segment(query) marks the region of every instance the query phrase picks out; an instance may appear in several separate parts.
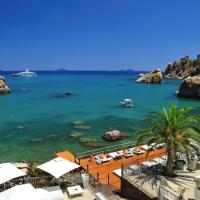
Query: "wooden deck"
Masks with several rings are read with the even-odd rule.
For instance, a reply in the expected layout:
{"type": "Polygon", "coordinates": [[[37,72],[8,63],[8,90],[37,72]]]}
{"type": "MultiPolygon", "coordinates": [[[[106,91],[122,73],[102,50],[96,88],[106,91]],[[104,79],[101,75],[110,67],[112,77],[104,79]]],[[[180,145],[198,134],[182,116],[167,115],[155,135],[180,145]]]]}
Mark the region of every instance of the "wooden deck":
{"type": "MultiPolygon", "coordinates": [[[[65,152],[60,152],[56,154],[59,157],[61,157],[77,163],[80,165],[94,177],[99,179],[100,183],[104,184],[108,184],[112,187],[116,189],[120,189],[120,177],[119,177],[113,173],[114,170],[119,169],[121,168],[121,164],[130,165],[134,163],[137,164],[141,164],[146,158],[146,153],[141,155],[133,155],[132,157],[128,158],[122,158],[118,160],[112,160],[108,162],[101,164],[97,164],[95,159],[93,158],[94,159],[87,158],[79,160],[75,158],[75,157],[72,153],[68,151],[63,151],[65,152]]],[[[157,157],[162,157],[160,156],[166,155],[166,153],[165,149],[159,149],[150,152],[147,159],[149,161],[157,157]]]]}

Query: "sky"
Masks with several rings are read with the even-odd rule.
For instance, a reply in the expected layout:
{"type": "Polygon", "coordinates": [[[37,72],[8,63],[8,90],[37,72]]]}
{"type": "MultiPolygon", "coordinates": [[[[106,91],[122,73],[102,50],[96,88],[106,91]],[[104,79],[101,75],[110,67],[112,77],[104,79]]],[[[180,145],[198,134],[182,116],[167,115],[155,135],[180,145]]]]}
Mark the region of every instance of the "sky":
{"type": "Polygon", "coordinates": [[[0,68],[7,70],[21,70],[27,68],[34,70],[52,70],[60,68],[65,68],[71,70],[118,70],[130,68],[137,70],[149,70],[159,68],[164,69],[168,63],[178,59],[183,56],[188,55],[193,59],[200,51],[200,1],[198,0],[0,0],[0,68]]]}

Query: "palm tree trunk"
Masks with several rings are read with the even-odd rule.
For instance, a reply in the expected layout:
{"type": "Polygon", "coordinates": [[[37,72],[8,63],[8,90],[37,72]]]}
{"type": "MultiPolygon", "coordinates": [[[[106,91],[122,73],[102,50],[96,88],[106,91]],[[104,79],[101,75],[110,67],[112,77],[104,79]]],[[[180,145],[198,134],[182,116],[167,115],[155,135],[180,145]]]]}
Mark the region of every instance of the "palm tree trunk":
{"type": "Polygon", "coordinates": [[[173,156],[171,152],[171,149],[168,149],[167,154],[167,158],[168,156],[167,160],[166,173],[166,175],[171,177],[174,176],[173,161],[173,156]]]}

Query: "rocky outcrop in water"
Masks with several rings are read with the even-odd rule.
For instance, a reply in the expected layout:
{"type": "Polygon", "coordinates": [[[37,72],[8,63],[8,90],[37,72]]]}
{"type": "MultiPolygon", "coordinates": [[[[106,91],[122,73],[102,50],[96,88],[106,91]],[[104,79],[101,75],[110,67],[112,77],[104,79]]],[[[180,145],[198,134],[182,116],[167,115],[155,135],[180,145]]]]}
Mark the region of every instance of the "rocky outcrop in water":
{"type": "Polygon", "coordinates": [[[0,95],[6,94],[10,92],[10,90],[6,84],[6,79],[2,76],[0,76],[0,95]]]}
{"type": "Polygon", "coordinates": [[[178,96],[179,97],[191,98],[196,99],[200,99],[200,76],[195,76],[193,77],[189,77],[184,80],[181,85],[179,89],[178,96]]]}
{"type": "Polygon", "coordinates": [[[114,131],[109,131],[105,133],[102,137],[104,140],[113,142],[116,141],[120,140],[124,138],[127,138],[128,136],[128,135],[117,130],[112,130],[114,131]]]}
{"type": "Polygon", "coordinates": [[[182,58],[178,61],[173,62],[172,64],[170,63],[168,64],[166,69],[165,72],[165,78],[169,78],[184,79],[190,76],[193,76],[200,75],[200,55],[197,55],[197,59],[196,60],[192,60],[187,56],[186,56],[182,58]]]}
{"type": "Polygon", "coordinates": [[[99,143],[97,141],[95,138],[82,137],[81,139],[80,137],[80,142],[84,145],[89,147],[93,147],[98,148],[103,146],[99,143]]]}
{"type": "Polygon", "coordinates": [[[61,93],[58,93],[54,95],[52,95],[56,98],[64,98],[68,96],[72,96],[75,95],[71,92],[65,92],[61,93]]]}
{"type": "Polygon", "coordinates": [[[135,81],[137,82],[142,83],[161,83],[163,79],[162,73],[160,69],[157,69],[149,73],[147,73],[143,75],[139,78],[135,81]]]}

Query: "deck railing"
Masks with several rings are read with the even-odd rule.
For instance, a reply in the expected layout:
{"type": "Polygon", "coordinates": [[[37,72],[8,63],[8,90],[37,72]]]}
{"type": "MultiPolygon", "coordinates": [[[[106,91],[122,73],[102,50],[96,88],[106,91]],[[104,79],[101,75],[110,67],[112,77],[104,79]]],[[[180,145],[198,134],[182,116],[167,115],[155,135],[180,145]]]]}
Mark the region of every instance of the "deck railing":
{"type": "MultiPolygon", "coordinates": [[[[109,153],[115,151],[121,150],[133,147],[137,145],[137,141],[130,141],[130,142],[115,144],[116,145],[111,145],[104,147],[92,150],[90,150],[78,153],[75,153],[75,158],[80,159],[86,158],[92,156],[94,156],[101,153],[109,153]]],[[[145,144],[145,141],[144,142],[145,144]]]]}

